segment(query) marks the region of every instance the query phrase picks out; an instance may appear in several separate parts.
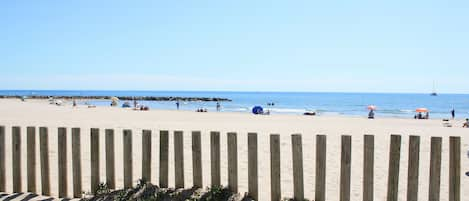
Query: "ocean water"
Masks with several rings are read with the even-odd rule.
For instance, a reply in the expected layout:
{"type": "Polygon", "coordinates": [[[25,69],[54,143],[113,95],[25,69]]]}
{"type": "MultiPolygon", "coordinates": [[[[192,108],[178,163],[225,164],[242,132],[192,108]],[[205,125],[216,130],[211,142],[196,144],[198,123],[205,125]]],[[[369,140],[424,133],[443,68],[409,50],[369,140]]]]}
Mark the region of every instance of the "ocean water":
{"type": "MultiPolygon", "coordinates": [[[[469,117],[469,94],[440,94],[437,96],[431,96],[428,94],[401,94],[379,93],[341,93],[265,92],[220,92],[154,91],[66,91],[56,90],[52,91],[48,90],[0,90],[0,95],[19,95],[23,96],[36,95],[46,95],[50,96],[63,95],[71,95],[92,96],[96,95],[111,96],[156,96],[201,97],[212,97],[227,98],[232,100],[232,102],[221,102],[222,112],[235,112],[250,113],[253,106],[262,106],[266,110],[270,110],[272,114],[302,114],[307,111],[316,111],[319,115],[328,116],[336,115],[357,116],[367,116],[367,105],[377,105],[376,117],[390,117],[413,118],[416,108],[424,107],[430,109],[430,118],[449,118],[451,109],[454,107],[456,114],[456,118],[465,118],[469,117]],[[276,104],[273,106],[269,106],[270,101],[276,104]]],[[[216,102],[181,102],[180,109],[194,111],[198,108],[207,108],[209,112],[216,111],[216,102]]],[[[161,102],[153,101],[139,101],[139,104],[143,104],[148,106],[152,109],[176,109],[176,102],[166,101],[161,102]]],[[[89,101],[89,103],[101,106],[108,106],[111,101],[89,101]]],[[[84,102],[79,102],[79,104],[84,104],[84,102]]]]}

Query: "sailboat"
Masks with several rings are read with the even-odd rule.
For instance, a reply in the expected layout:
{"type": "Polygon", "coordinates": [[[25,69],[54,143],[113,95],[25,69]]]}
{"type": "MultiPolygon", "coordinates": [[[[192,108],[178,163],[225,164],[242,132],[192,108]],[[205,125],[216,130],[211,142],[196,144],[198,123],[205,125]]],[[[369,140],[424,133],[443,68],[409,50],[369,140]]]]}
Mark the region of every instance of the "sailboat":
{"type": "Polygon", "coordinates": [[[433,96],[437,96],[438,95],[436,91],[435,84],[435,82],[433,82],[433,90],[431,94],[429,95],[433,96]]]}

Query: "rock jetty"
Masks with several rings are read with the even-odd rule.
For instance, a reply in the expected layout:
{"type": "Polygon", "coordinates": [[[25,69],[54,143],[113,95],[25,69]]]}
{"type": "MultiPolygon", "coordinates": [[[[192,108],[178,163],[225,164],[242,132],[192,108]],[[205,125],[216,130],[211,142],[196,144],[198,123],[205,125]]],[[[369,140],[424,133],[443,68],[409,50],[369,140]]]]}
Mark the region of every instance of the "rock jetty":
{"type": "MultiPolygon", "coordinates": [[[[133,100],[156,101],[184,101],[189,102],[193,101],[212,102],[231,102],[232,100],[226,98],[208,97],[171,97],[145,96],[115,96],[116,97],[120,100],[133,100]]],[[[110,100],[113,96],[47,96],[37,95],[33,95],[31,96],[27,96],[27,99],[48,99],[52,98],[57,99],[76,99],[78,100],[83,99],[104,100],[108,99],[110,100]]],[[[21,98],[24,96],[10,96],[0,95],[0,98],[4,99],[13,98],[21,98]]]]}

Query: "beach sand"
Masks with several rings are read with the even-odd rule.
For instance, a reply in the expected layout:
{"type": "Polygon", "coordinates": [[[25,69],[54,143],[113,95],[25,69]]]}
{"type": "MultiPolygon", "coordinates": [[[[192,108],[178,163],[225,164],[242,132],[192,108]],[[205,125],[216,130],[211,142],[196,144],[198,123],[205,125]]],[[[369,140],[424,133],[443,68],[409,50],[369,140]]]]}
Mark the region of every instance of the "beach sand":
{"type": "MultiPolygon", "coordinates": [[[[174,160],[172,130],[184,130],[185,183],[186,187],[192,187],[192,169],[191,138],[190,131],[202,131],[203,182],[205,186],[210,186],[210,131],[221,131],[221,168],[222,184],[227,185],[227,142],[226,133],[233,131],[238,133],[238,158],[239,192],[247,192],[247,132],[257,132],[259,147],[259,200],[270,200],[270,167],[269,134],[276,133],[281,135],[281,167],[282,197],[293,197],[292,171],[291,134],[301,133],[303,138],[304,189],[306,198],[314,200],[315,164],[315,135],[320,134],[327,134],[327,188],[326,200],[339,200],[340,154],[340,135],[352,135],[352,167],[351,200],[362,200],[363,150],[363,134],[375,134],[375,200],[386,200],[390,134],[402,134],[402,143],[399,182],[399,200],[406,200],[408,152],[408,135],[421,135],[421,143],[419,181],[419,200],[427,200],[429,187],[430,137],[435,136],[443,137],[443,144],[441,182],[441,200],[448,200],[448,192],[449,136],[462,136],[461,155],[461,200],[469,201],[469,192],[463,190],[469,188],[469,177],[464,176],[465,171],[469,171],[469,161],[465,153],[469,148],[469,129],[461,128],[462,120],[452,122],[455,127],[451,128],[443,127],[441,119],[427,120],[380,118],[378,110],[375,120],[368,120],[364,110],[364,117],[319,116],[283,115],[257,116],[245,113],[199,113],[188,111],[168,111],[164,110],[134,111],[128,109],[104,107],[93,108],[49,105],[47,101],[37,100],[28,100],[24,102],[14,99],[1,99],[0,104],[0,124],[6,127],[6,150],[7,191],[12,192],[11,141],[11,126],[22,126],[22,169],[23,183],[22,189],[26,191],[26,126],[49,126],[50,165],[51,171],[51,187],[53,195],[58,195],[57,150],[57,127],[80,127],[82,131],[82,150],[83,190],[90,192],[90,143],[89,128],[101,128],[100,143],[100,157],[101,181],[105,182],[104,128],[114,128],[116,133],[116,166],[117,188],[123,188],[123,148],[122,129],[133,129],[133,152],[134,162],[133,166],[135,183],[141,174],[141,129],[152,129],[152,183],[158,184],[159,130],[171,130],[169,152],[169,185],[174,186],[174,160]]],[[[72,196],[71,137],[68,137],[68,154],[69,196],[72,196]]],[[[37,144],[37,188],[40,193],[39,148],[37,144]]]]}

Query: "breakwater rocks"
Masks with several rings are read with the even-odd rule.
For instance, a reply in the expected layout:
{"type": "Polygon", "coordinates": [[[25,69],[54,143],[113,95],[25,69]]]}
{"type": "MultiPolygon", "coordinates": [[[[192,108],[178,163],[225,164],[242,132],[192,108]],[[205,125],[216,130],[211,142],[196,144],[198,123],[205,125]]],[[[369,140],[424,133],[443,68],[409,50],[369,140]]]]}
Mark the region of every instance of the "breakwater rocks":
{"type": "MultiPolygon", "coordinates": [[[[116,97],[120,100],[133,100],[156,101],[184,101],[189,102],[193,101],[212,102],[231,102],[232,100],[225,98],[220,98],[212,97],[214,98],[204,97],[168,97],[146,96],[114,96],[116,97]]],[[[44,96],[34,95],[32,96],[28,96],[25,98],[30,99],[48,99],[52,98],[57,99],[91,99],[100,100],[98,99],[106,100],[106,99],[110,100],[113,96],[44,96]]],[[[0,98],[6,99],[7,98],[23,98],[23,96],[4,96],[0,95],[0,98]]]]}

